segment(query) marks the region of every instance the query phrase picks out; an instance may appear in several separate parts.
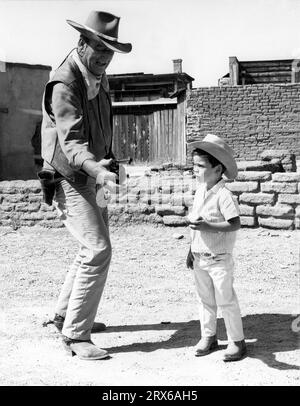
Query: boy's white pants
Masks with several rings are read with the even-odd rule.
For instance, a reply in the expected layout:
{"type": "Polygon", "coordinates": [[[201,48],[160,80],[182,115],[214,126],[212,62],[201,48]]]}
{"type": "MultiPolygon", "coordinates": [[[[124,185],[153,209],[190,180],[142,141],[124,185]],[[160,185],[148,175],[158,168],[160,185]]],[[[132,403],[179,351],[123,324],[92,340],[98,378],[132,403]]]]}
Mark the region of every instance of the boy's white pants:
{"type": "Polygon", "coordinates": [[[217,320],[217,307],[220,309],[224,320],[229,341],[240,341],[244,339],[242,323],[239,305],[235,291],[233,287],[233,275],[234,263],[231,254],[220,254],[214,257],[204,257],[197,253],[193,253],[194,257],[194,274],[197,293],[199,301],[201,336],[206,337],[212,336],[216,334],[217,320]]]}

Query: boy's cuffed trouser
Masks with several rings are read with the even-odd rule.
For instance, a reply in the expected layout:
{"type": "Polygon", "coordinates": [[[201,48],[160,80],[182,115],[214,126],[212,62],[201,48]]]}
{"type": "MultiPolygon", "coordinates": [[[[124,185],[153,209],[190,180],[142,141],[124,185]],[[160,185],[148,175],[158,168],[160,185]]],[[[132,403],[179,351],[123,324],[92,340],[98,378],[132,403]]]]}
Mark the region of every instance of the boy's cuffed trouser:
{"type": "Polygon", "coordinates": [[[201,337],[208,337],[216,334],[217,320],[217,306],[220,309],[224,320],[229,341],[240,341],[244,339],[243,329],[241,315],[237,297],[233,285],[233,275],[234,263],[231,254],[220,254],[213,258],[203,257],[196,253],[193,253],[194,257],[194,275],[199,304],[200,315],[201,337]]]}
{"type": "Polygon", "coordinates": [[[54,204],[65,226],[80,245],[79,251],[67,274],[57,302],[55,313],[65,317],[62,334],[72,339],[89,340],[92,328],[106,280],[111,258],[111,246],[109,234],[107,208],[99,208],[96,203],[95,181],[91,177],[86,185],[76,184],[63,180],[56,185],[56,193],[54,199],[54,204]]]}

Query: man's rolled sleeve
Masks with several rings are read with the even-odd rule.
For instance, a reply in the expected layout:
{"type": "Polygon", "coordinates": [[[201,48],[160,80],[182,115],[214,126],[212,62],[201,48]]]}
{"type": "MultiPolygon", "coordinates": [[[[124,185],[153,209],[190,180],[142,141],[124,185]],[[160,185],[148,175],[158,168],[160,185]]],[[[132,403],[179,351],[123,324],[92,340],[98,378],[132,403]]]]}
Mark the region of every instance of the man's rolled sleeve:
{"type": "Polygon", "coordinates": [[[54,115],[58,137],[62,150],[66,156],[71,167],[76,170],[80,170],[84,162],[89,159],[96,160],[95,156],[89,150],[88,138],[85,132],[82,107],[79,99],[69,87],[62,83],[56,83],[53,89],[52,98],[52,110],[54,115]]]}
{"type": "Polygon", "coordinates": [[[239,217],[240,213],[238,204],[231,192],[225,188],[224,192],[225,191],[220,198],[220,210],[222,214],[226,221],[236,217],[239,217]]]}

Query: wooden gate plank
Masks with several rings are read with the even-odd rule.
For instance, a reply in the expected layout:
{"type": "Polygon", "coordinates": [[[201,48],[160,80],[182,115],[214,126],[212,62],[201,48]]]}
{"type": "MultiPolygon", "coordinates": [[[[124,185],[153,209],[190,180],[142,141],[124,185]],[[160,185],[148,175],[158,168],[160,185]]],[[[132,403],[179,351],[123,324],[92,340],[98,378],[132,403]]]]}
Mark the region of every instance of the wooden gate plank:
{"type": "Polygon", "coordinates": [[[168,111],[168,128],[169,138],[168,136],[169,142],[169,152],[170,160],[173,161],[174,161],[174,153],[173,146],[174,136],[172,122],[172,115],[173,111],[174,110],[170,109],[168,111]]]}
{"type": "Polygon", "coordinates": [[[182,162],[184,157],[184,99],[172,108],[169,106],[161,106],[150,110],[149,107],[139,107],[138,110],[134,109],[121,111],[114,115],[114,138],[113,142],[115,154],[121,158],[133,157],[138,162],[147,162],[160,163],[170,161],[177,163],[182,162]]]}

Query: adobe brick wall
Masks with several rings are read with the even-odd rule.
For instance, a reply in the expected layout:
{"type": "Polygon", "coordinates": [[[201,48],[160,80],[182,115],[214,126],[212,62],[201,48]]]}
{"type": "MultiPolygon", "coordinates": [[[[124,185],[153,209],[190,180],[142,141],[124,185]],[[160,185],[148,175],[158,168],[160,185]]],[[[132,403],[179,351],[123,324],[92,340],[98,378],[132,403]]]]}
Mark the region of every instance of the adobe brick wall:
{"type": "MultiPolygon", "coordinates": [[[[192,204],[197,185],[195,180],[189,172],[177,171],[170,171],[152,172],[147,176],[129,178],[126,187],[121,194],[111,194],[111,200],[109,204],[110,220],[112,224],[122,224],[130,222],[141,223],[147,222],[172,226],[185,225],[185,216],[192,204]]],[[[273,173],[269,171],[240,171],[236,180],[226,184],[239,202],[241,214],[241,222],[243,227],[263,227],[277,229],[291,229],[300,228],[300,173],[273,173]]],[[[16,228],[23,226],[31,226],[38,225],[46,227],[63,227],[62,222],[58,219],[55,209],[43,203],[39,181],[34,180],[28,181],[6,181],[0,182],[0,225],[16,228]]]]}
{"type": "Polygon", "coordinates": [[[208,132],[224,137],[234,149],[236,158],[246,160],[256,160],[265,149],[288,150],[300,158],[300,84],[260,84],[254,85],[227,87],[214,87],[193,89],[187,96],[187,111],[186,126],[187,142],[203,138],[208,132]]]}

